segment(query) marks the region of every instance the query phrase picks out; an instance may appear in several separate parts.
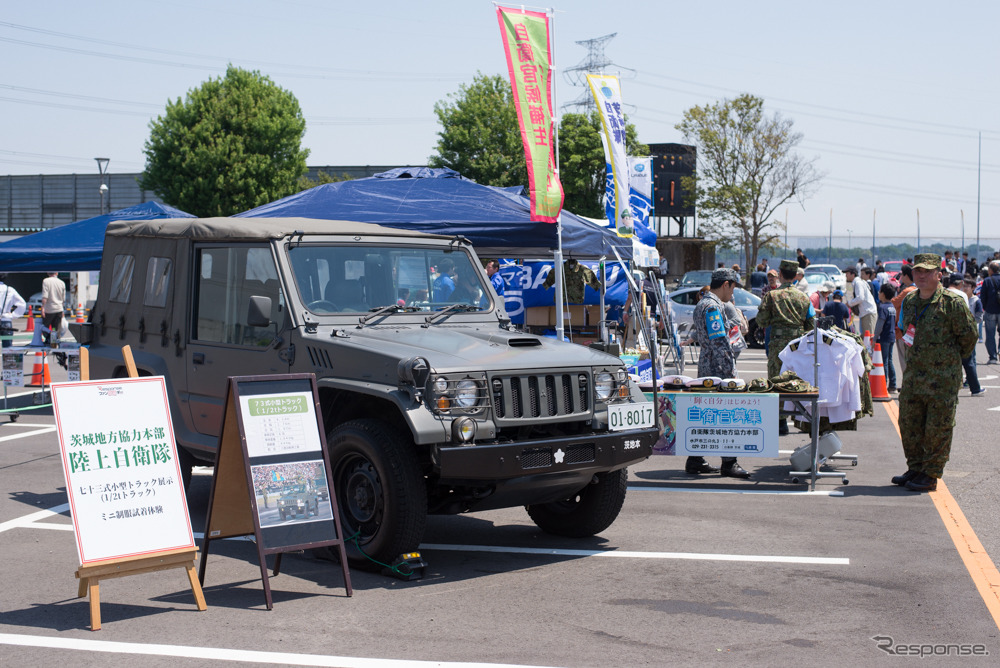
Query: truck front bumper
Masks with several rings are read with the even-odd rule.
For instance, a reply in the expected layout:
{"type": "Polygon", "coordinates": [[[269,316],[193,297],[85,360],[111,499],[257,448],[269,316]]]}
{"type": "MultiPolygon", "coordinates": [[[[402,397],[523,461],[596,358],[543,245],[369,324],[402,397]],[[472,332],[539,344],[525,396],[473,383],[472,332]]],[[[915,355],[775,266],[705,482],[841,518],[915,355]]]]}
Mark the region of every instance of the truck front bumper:
{"type": "Polygon", "coordinates": [[[578,435],[574,436],[500,444],[482,444],[463,446],[438,446],[432,449],[433,464],[440,481],[446,483],[496,483],[517,478],[550,476],[554,478],[573,477],[617,470],[644,460],[651,455],[653,445],[659,436],[657,428],[578,435]]]}

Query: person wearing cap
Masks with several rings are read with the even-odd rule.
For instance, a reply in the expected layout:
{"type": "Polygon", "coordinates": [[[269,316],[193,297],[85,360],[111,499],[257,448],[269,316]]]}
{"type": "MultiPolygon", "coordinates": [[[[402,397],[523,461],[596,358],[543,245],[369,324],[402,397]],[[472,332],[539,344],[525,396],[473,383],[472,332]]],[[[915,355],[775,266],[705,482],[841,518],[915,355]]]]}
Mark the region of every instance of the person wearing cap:
{"type": "MultiPolygon", "coordinates": [[[[981,396],[986,393],[986,389],[981,387],[979,382],[975,359],[975,347],[969,356],[962,358],[962,364],[966,380],[963,386],[968,386],[971,392],[971,396],[981,396]]],[[[965,281],[963,276],[956,272],[948,277],[947,286],[947,290],[959,296],[973,315],[973,321],[975,324],[975,316],[970,302],[969,295],[964,288],[965,281]]],[[[978,328],[977,330],[977,342],[978,340],[978,328]]]]}
{"type": "Polygon", "coordinates": [[[833,292],[836,288],[832,281],[824,281],[819,289],[813,292],[809,297],[814,309],[817,313],[822,312],[825,306],[830,299],[833,292]]]}
{"type": "Polygon", "coordinates": [[[17,290],[5,283],[8,276],[4,273],[0,273],[0,338],[2,338],[2,348],[11,347],[13,342],[13,318],[22,316],[26,309],[26,303],[17,290]]]}
{"type": "Polygon", "coordinates": [[[822,313],[826,317],[832,317],[834,326],[846,330],[847,324],[850,317],[850,310],[843,302],[843,292],[838,289],[833,291],[831,298],[824,307],[822,313]]]}
{"type": "MultiPolygon", "coordinates": [[[[725,303],[731,302],[734,291],[739,283],[739,276],[731,269],[720,268],[713,271],[709,289],[698,303],[693,314],[694,336],[700,347],[698,366],[698,376],[717,376],[723,378],[736,378],[737,374],[734,352],[730,340],[732,327],[738,327],[738,323],[730,321],[726,314],[725,303]]],[[[713,473],[720,471],[701,457],[694,456],[687,459],[684,471],[690,474],[713,473]]],[[[746,479],[751,475],[739,465],[735,457],[722,457],[721,475],[746,479]]]]}
{"type": "MultiPolygon", "coordinates": [[[[780,287],[769,291],[763,298],[758,308],[757,325],[763,327],[770,327],[770,340],[768,346],[768,362],[767,369],[768,377],[773,378],[781,373],[781,364],[779,355],[787,344],[813,328],[815,312],[808,297],[792,284],[799,267],[797,262],[792,260],[782,260],[779,267],[782,280],[780,287]]],[[[783,418],[779,418],[779,434],[788,434],[787,421],[783,418]]]]}
{"type": "Polygon", "coordinates": [[[941,256],[930,253],[919,253],[914,257],[913,276],[917,290],[904,297],[898,325],[903,331],[902,345],[909,348],[902,389],[899,395],[899,429],[907,467],[906,472],[891,479],[891,483],[917,492],[934,491],[949,458],[959,392],[962,382],[962,360],[971,355],[977,341],[977,334],[972,315],[962,297],[941,286],[941,256]]]}
{"type": "Polygon", "coordinates": [[[860,319],[860,325],[858,334],[863,334],[874,330],[877,318],[877,306],[875,302],[874,294],[870,288],[868,283],[858,276],[854,267],[849,266],[844,269],[846,280],[852,287],[852,296],[845,302],[860,319]]]}

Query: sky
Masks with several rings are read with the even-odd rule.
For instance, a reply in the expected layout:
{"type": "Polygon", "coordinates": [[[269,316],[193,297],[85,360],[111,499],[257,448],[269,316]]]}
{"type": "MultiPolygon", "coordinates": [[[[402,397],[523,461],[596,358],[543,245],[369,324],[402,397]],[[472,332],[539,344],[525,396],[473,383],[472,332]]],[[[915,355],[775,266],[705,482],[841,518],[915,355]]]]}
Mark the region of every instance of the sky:
{"type": "MultiPolygon", "coordinates": [[[[858,237],[916,237],[918,220],[922,237],[962,237],[970,240],[1000,237],[1000,41],[996,37],[1000,4],[983,0],[942,3],[923,0],[809,3],[787,1],[559,0],[553,9],[557,103],[561,106],[583,94],[562,72],[585,61],[588,51],[576,42],[616,34],[603,46],[609,73],[620,73],[628,116],[643,143],[684,142],[676,127],[686,109],[747,93],[763,98],[766,111],[791,119],[802,138],[797,150],[824,174],[820,187],[802,203],[790,202],[777,216],[788,221],[789,236],[804,235],[858,237]]],[[[310,150],[309,165],[422,165],[434,153],[439,127],[433,108],[479,73],[507,75],[494,3],[478,0],[344,2],[337,0],[100,0],[88,3],[57,1],[5,3],[0,18],[0,174],[97,173],[96,157],[108,157],[110,173],[141,172],[150,121],[163,113],[166,103],[224,73],[228,63],[262,72],[298,98],[308,125],[302,145],[310,150]]]]}

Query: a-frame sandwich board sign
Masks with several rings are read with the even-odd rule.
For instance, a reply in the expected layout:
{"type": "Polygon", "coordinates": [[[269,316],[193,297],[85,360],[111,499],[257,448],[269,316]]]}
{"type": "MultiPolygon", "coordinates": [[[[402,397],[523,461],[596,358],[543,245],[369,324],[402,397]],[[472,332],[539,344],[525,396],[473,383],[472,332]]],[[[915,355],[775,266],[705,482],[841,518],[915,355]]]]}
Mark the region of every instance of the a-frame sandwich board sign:
{"type": "Polygon", "coordinates": [[[353,594],[336,494],[334,489],[315,376],[311,374],[274,375],[230,377],[222,433],[220,438],[202,548],[199,576],[203,585],[211,540],[252,535],[256,542],[267,609],[273,608],[266,561],[267,555],[276,554],[273,576],[279,574],[282,553],[324,547],[338,548],[347,597],[353,594]]]}

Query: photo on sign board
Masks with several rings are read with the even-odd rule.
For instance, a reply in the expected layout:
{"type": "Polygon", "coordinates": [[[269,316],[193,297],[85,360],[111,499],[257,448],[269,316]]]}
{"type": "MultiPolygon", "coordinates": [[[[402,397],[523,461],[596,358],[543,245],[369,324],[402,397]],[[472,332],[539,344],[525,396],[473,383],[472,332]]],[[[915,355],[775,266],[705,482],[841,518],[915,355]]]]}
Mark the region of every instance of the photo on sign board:
{"type": "Polygon", "coordinates": [[[258,521],[261,527],[280,526],[290,524],[333,520],[332,507],[323,459],[290,463],[251,465],[251,470],[257,504],[258,521]]]}

